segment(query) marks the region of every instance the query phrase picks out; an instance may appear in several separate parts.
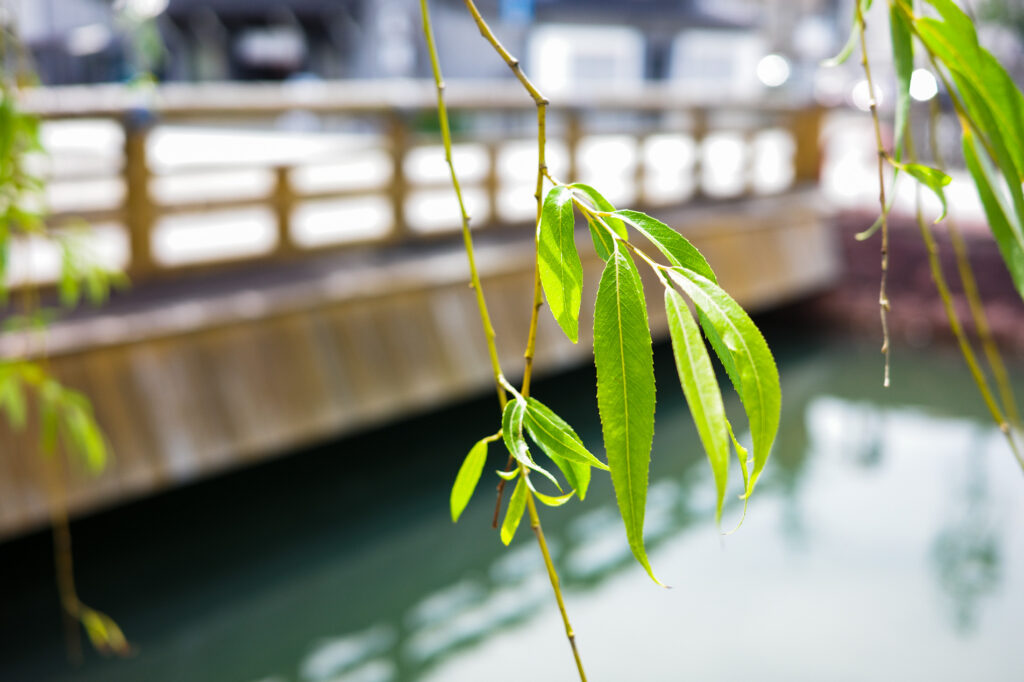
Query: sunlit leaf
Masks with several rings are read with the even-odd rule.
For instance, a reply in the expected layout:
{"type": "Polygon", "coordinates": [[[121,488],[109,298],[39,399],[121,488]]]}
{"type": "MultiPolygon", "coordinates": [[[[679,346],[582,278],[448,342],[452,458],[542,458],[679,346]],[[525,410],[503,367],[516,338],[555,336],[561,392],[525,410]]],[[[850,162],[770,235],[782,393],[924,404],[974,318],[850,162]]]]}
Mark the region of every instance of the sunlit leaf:
{"type": "Polygon", "coordinates": [[[588,451],[572,428],[549,408],[531,396],[527,401],[526,426],[531,436],[539,445],[544,444],[546,450],[554,450],[563,458],[596,467],[607,471],[609,467],[588,451]]]}
{"type": "Polygon", "coordinates": [[[509,453],[521,464],[531,470],[536,471],[548,478],[560,491],[563,489],[553,475],[535,463],[530,454],[528,446],[523,436],[523,425],[527,403],[520,396],[508,402],[503,412],[502,425],[502,436],[509,453]]]}
{"type": "Polygon", "coordinates": [[[526,477],[521,475],[510,498],[506,514],[501,527],[500,533],[501,541],[506,545],[510,544],[514,536],[525,510],[526,498],[528,491],[525,481],[526,477]]]}
{"type": "Polygon", "coordinates": [[[716,509],[716,521],[720,521],[725,497],[728,474],[729,434],[724,406],[716,375],[699,328],[682,296],[672,288],[665,288],[666,311],[673,350],[681,385],[700,438],[708,457],[715,480],[717,496],[716,509]]]}
{"type": "Polygon", "coordinates": [[[528,400],[528,408],[524,422],[528,434],[558,467],[581,500],[585,498],[591,476],[591,464],[605,470],[609,468],[587,450],[573,429],[556,414],[531,396],[528,400]]]}
{"type": "Polygon", "coordinates": [[[528,477],[525,479],[531,493],[542,503],[550,507],[558,507],[562,506],[567,502],[575,495],[575,490],[559,496],[552,496],[539,492],[533,485],[528,477]]]}
{"type": "Polygon", "coordinates": [[[486,461],[488,444],[492,438],[488,437],[480,440],[472,447],[461,465],[452,488],[450,498],[450,505],[452,520],[456,522],[469,502],[481,476],[486,461]]]}
{"type": "MultiPolygon", "coordinates": [[[[607,261],[613,249],[614,238],[607,231],[606,226],[622,239],[627,239],[627,231],[621,220],[606,215],[595,220],[587,216],[588,225],[597,255],[603,260],[607,261]],[[596,220],[602,221],[604,225],[597,224],[596,220]]],[[[591,207],[602,212],[611,212],[615,210],[614,206],[595,189],[588,185],[581,183],[575,183],[568,186],[575,191],[577,196],[585,197],[591,207]]]]}
{"type": "Polygon", "coordinates": [[[650,455],[653,436],[655,401],[652,344],[641,281],[635,266],[628,255],[616,246],[604,270],[597,294],[594,324],[594,352],[597,375],[598,403],[608,462],[619,508],[625,525],[628,542],[634,555],[651,577],[656,581],[644,548],[643,533],[650,455]]]}
{"type": "MultiPolygon", "coordinates": [[[[594,188],[584,183],[573,183],[568,187],[586,196],[595,209],[602,212],[615,212],[615,207],[594,188]]],[[[627,239],[628,236],[626,228],[620,220],[614,217],[609,216],[605,216],[605,223],[622,239],[627,239]]]]}
{"type": "Polygon", "coordinates": [[[641,212],[630,210],[615,211],[627,224],[632,226],[654,245],[669,261],[671,265],[684,267],[699,273],[710,280],[715,281],[715,274],[704,257],[686,238],[664,223],[641,212]]]}
{"type": "Polygon", "coordinates": [[[587,215],[588,230],[589,229],[596,253],[602,260],[607,261],[613,249],[614,239],[602,225],[597,222],[604,219],[602,218],[593,219],[587,215]]]}
{"type": "Polygon", "coordinates": [[[509,471],[496,470],[497,475],[501,478],[507,481],[513,480],[519,475],[520,471],[519,467],[516,467],[509,471]]]}
{"type": "Polygon", "coordinates": [[[574,241],[574,207],[572,201],[572,192],[567,186],[556,186],[549,191],[543,203],[542,217],[538,232],[537,254],[540,278],[551,313],[568,338],[575,344],[578,340],[578,324],[582,291],[582,265],[574,241]]]}
{"type": "Polygon", "coordinates": [[[678,267],[668,271],[670,277],[706,316],[708,321],[720,337],[722,347],[715,350],[728,356],[733,364],[735,376],[731,377],[745,409],[750,425],[753,443],[754,466],[748,481],[746,494],[750,494],[766,463],[778,430],[781,408],[781,393],[777,368],[764,338],[744,310],[716,284],[696,273],[678,267]]]}
{"type": "Polygon", "coordinates": [[[930,189],[940,200],[942,207],[942,214],[934,221],[937,223],[944,219],[947,213],[947,203],[944,189],[951,181],[951,177],[940,170],[919,164],[899,164],[900,168],[930,189]]]}

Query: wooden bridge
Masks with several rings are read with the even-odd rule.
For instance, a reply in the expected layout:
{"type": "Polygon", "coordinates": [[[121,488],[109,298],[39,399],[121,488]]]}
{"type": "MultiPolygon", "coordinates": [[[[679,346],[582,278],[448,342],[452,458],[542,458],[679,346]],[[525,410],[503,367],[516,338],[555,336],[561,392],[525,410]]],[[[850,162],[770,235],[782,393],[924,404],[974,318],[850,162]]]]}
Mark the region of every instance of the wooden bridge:
{"type": "MultiPolygon", "coordinates": [[[[108,240],[96,248],[129,272],[134,285],[101,309],[76,311],[50,328],[44,342],[11,332],[0,338],[0,356],[11,357],[43,347],[53,370],[64,382],[90,395],[114,456],[98,477],[69,466],[62,486],[47,486],[34,436],[4,432],[0,472],[0,537],[45,525],[57,494],[75,514],[134,498],[478,393],[490,385],[491,375],[436,132],[432,132],[434,97],[430,83],[383,84],[325,83],[284,86],[168,86],[154,93],[72,88],[33,92],[25,103],[54,125],[88,122],[119,147],[103,159],[55,153],[51,166],[55,226],[85,218],[108,240]],[[78,193],[80,206],[62,204],[61,189],[91,184],[114,190],[78,193]],[[268,132],[285,126],[322,126],[336,132],[268,132]],[[218,180],[231,172],[257,178],[244,187],[218,180]],[[186,142],[202,160],[172,160],[186,142]],[[244,237],[230,248],[206,248],[224,237],[244,237]],[[224,139],[238,142],[229,153],[239,161],[221,158],[224,139]]],[[[838,274],[835,248],[817,203],[819,110],[756,104],[702,105],[668,90],[649,88],[624,96],[606,96],[551,106],[549,155],[555,176],[594,182],[619,206],[648,210],[681,230],[706,254],[727,290],[752,311],[822,289],[838,274]]],[[[502,363],[512,378],[521,370],[533,275],[533,108],[521,90],[506,84],[454,85],[447,92],[457,132],[456,163],[463,166],[483,283],[495,320],[502,363]]],[[[536,367],[543,373],[577,364],[590,356],[589,320],[581,320],[581,342],[574,347],[543,314],[536,367]]],[[[595,292],[601,265],[581,232],[585,273],[584,316],[595,292]]],[[[47,256],[34,247],[36,266],[16,277],[45,279],[47,256]]],[[[656,334],[665,335],[663,314],[653,300],[650,311],[656,334]]]]}

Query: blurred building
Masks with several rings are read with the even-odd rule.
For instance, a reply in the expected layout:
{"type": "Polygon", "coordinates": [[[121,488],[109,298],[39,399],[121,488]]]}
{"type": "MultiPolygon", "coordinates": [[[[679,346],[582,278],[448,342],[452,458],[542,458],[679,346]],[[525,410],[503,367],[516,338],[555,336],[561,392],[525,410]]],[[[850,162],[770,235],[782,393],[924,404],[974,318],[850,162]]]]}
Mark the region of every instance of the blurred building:
{"type": "MultiPolygon", "coordinates": [[[[124,80],[132,75],[144,26],[157,27],[160,41],[147,68],[165,80],[252,80],[423,77],[429,74],[420,33],[419,3],[415,0],[12,0],[19,28],[36,58],[42,80],[49,84],[124,80]]],[[[828,0],[478,0],[479,7],[511,50],[522,56],[532,74],[552,92],[582,85],[624,86],[646,80],[674,80],[712,96],[753,94],[763,87],[755,76],[757,61],[772,52],[782,52],[792,61],[822,58],[838,43],[837,16],[846,14],[848,1],[828,0]]],[[[481,40],[461,0],[432,0],[435,28],[446,73],[451,78],[508,77],[507,69],[481,40]]]]}

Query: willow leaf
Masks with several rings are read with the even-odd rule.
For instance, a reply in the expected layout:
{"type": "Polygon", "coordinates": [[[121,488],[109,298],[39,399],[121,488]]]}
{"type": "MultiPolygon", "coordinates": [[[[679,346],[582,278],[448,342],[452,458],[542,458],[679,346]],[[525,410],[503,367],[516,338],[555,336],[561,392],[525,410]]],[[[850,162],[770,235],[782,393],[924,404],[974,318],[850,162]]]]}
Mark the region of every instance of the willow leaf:
{"type": "Polygon", "coordinates": [[[900,168],[930,189],[940,200],[942,207],[942,214],[933,222],[937,223],[944,219],[947,213],[947,202],[944,189],[951,181],[951,177],[940,170],[920,164],[911,164],[898,164],[900,168]]]}
{"type": "Polygon", "coordinates": [[[613,237],[609,235],[606,229],[589,216],[587,216],[587,220],[588,226],[596,253],[603,261],[607,261],[614,247],[614,241],[613,237]]]}
{"type": "Polygon", "coordinates": [[[565,186],[557,186],[550,190],[544,201],[538,235],[538,261],[540,278],[551,313],[568,338],[575,344],[578,340],[578,323],[581,304],[582,282],[582,265],[574,241],[574,211],[571,189],[565,186]]]}
{"type": "Polygon", "coordinates": [[[535,463],[531,456],[526,442],[523,436],[523,424],[527,404],[525,400],[517,397],[507,403],[503,413],[502,422],[502,436],[509,453],[522,465],[545,476],[561,491],[561,487],[557,480],[547,471],[535,463]]]}
{"type": "Polygon", "coordinates": [[[720,388],[700,330],[682,296],[672,288],[665,288],[665,303],[671,340],[680,382],[702,443],[709,460],[715,480],[717,496],[716,509],[716,521],[720,522],[727,484],[729,457],[729,430],[720,388]]]}
{"type": "Polygon", "coordinates": [[[1024,220],[1024,191],[1021,186],[1021,173],[1024,169],[1017,168],[1004,139],[999,133],[998,126],[989,108],[975,87],[960,75],[954,72],[954,79],[966,105],[974,127],[980,131],[987,141],[987,148],[991,150],[994,158],[1006,181],[1018,217],[1017,224],[1024,220]]]}
{"type": "Polygon", "coordinates": [[[965,160],[976,186],[991,230],[1018,292],[1024,299],[1024,246],[1013,228],[1008,210],[993,187],[992,178],[979,157],[974,137],[967,131],[963,138],[963,148],[965,160]]]}
{"type": "MultiPolygon", "coordinates": [[[[594,208],[602,212],[613,212],[617,209],[594,188],[584,183],[573,183],[568,187],[586,196],[590,201],[594,208]]],[[[625,226],[619,219],[612,217],[606,217],[604,222],[622,239],[628,239],[628,234],[625,226]]]]}
{"type": "Polygon", "coordinates": [[[552,411],[534,398],[528,398],[528,408],[524,425],[530,436],[564,474],[568,482],[581,500],[585,499],[591,477],[591,457],[599,468],[607,470],[608,467],[586,450],[581,441],[572,428],[552,411]]]}
{"type": "Polygon", "coordinates": [[[6,412],[10,424],[15,431],[19,431],[24,428],[27,418],[27,407],[24,392],[18,376],[13,372],[3,372],[0,382],[0,409],[6,412]]]}
{"type": "Polygon", "coordinates": [[[519,475],[520,471],[519,467],[516,467],[509,471],[500,470],[496,470],[496,474],[501,478],[507,481],[515,480],[515,478],[519,475]]]}
{"type": "MultiPolygon", "coordinates": [[[[604,222],[604,226],[599,224],[588,215],[587,220],[595,251],[602,260],[607,261],[612,252],[614,239],[607,231],[606,226],[622,239],[627,239],[627,230],[620,219],[605,216],[598,219],[604,222]]],[[[591,206],[599,211],[612,213],[615,209],[613,205],[591,186],[581,183],[575,183],[569,186],[578,195],[586,198],[591,206]]]]}
{"type": "Polygon", "coordinates": [[[556,450],[558,454],[566,459],[608,471],[609,467],[588,451],[572,428],[549,408],[533,397],[527,399],[527,410],[524,424],[532,438],[540,444],[547,444],[546,449],[556,450]]]}
{"type": "Polygon", "coordinates": [[[897,101],[895,115],[895,137],[893,155],[898,160],[902,159],[903,142],[909,118],[911,102],[909,91],[911,78],[914,68],[914,54],[911,27],[904,13],[907,8],[905,0],[898,0],[890,5],[890,30],[897,85],[897,101]]]}
{"type": "Polygon", "coordinates": [[[540,501],[547,506],[552,507],[558,507],[562,506],[570,500],[576,492],[574,490],[559,496],[553,496],[544,494],[536,489],[528,477],[525,480],[530,492],[540,501]]]}
{"type": "Polygon", "coordinates": [[[998,129],[987,132],[986,137],[992,138],[999,134],[1005,138],[1006,147],[1012,157],[1018,178],[1024,167],[1024,98],[1007,72],[991,54],[980,45],[973,23],[956,4],[948,0],[928,0],[942,15],[942,21],[930,18],[919,18],[913,23],[921,39],[955,76],[970,83],[990,111],[998,129]]]}
{"type": "Polygon", "coordinates": [[[597,295],[594,323],[594,352],[597,375],[598,404],[607,456],[618,504],[625,526],[628,542],[635,557],[656,582],[643,544],[643,530],[654,422],[655,398],[652,345],[642,286],[637,270],[630,257],[616,246],[603,272],[597,295]]]}
{"type": "Polygon", "coordinates": [[[668,271],[671,278],[706,316],[710,324],[721,338],[724,352],[732,359],[736,375],[733,379],[748,418],[752,435],[754,464],[748,480],[746,494],[750,494],[766,463],[778,429],[781,410],[781,392],[777,368],[764,338],[745,311],[722,289],[706,278],[684,269],[674,268],[668,271]]]}
{"type": "Polygon", "coordinates": [[[452,488],[450,498],[450,505],[452,521],[457,522],[472,496],[478,483],[486,461],[488,444],[492,438],[488,437],[480,440],[472,447],[461,465],[452,488]]]}
{"type": "MultiPolygon", "coordinates": [[[[850,33],[846,42],[837,55],[821,62],[822,67],[834,67],[842,64],[849,58],[856,46],[858,41],[860,24],[858,15],[855,8],[853,22],[850,33]]],[[[872,0],[861,0],[862,11],[866,12],[872,4],[872,0]]]]}
{"type": "Polygon", "coordinates": [[[506,514],[501,527],[500,534],[501,540],[505,545],[509,545],[514,536],[525,510],[526,498],[528,491],[525,483],[526,477],[521,475],[510,498],[506,514]]]}
{"type": "Polygon", "coordinates": [[[681,266],[699,273],[710,280],[715,281],[715,275],[704,256],[686,238],[664,223],[641,212],[630,210],[615,211],[626,223],[632,226],[654,245],[674,266],[681,266]]]}

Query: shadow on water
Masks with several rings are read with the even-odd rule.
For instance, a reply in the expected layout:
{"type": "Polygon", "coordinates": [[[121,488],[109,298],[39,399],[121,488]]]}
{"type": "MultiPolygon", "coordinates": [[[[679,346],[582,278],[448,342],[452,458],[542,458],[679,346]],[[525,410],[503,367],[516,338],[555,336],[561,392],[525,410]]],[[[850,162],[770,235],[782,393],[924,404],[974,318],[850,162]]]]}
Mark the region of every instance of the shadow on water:
{"type": "MultiPolygon", "coordinates": [[[[47,534],[38,534],[1,546],[0,679],[357,682],[484,679],[473,671],[507,640],[528,637],[538,613],[554,612],[547,579],[526,525],[510,549],[502,548],[490,526],[492,488],[483,484],[457,527],[447,517],[447,491],[462,455],[497,422],[490,396],[75,522],[73,527],[81,598],[115,616],[141,653],[125,662],[90,657],[76,670],[65,661],[47,534]]],[[[854,345],[827,343],[778,330],[773,341],[785,385],[782,430],[766,475],[741,533],[721,541],[730,559],[763,561],[762,575],[751,575],[749,588],[763,595],[788,584],[783,566],[815,564],[814,575],[831,594],[851,585],[829,582],[830,561],[860,564],[832,546],[871,535],[872,561],[891,562],[900,553],[915,584],[931,585],[913,617],[928,620],[936,603],[946,623],[921,635],[929,646],[944,636],[999,641],[1021,607],[1021,551],[1024,547],[1020,513],[1024,487],[1013,475],[955,357],[936,353],[898,354],[895,389],[882,393],[877,355],[854,345]],[[899,500],[921,495],[913,525],[903,530],[899,500]],[[985,615],[996,594],[1017,599],[1011,614],[985,615]],[[887,553],[890,544],[915,550],[887,553]],[[850,517],[865,517],[862,531],[850,517]]],[[[713,526],[713,487],[666,348],[657,349],[659,406],[645,533],[651,555],[667,566],[682,552],[697,566],[709,562],[688,548],[696,538],[718,544],[713,526]]],[[[608,477],[597,475],[587,500],[544,515],[545,528],[571,600],[600,607],[624,582],[649,587],[628,551],[608,477]]],[[[535,390],[592,445],[600,444],[592,370],[583,369],[541,382],[535,390]]],[[[775,638],[801,639],[799,611],[782,612],[775,638]]],[[[679,669],[654,659],[637,679],[677,679],[679,669]]],[[[761,679],[794,679],[782,672],[804,671],[813,680],[814,660],[797,660],[761,679]]],[[[1003,680],[1004,662],[986,668],[967,650],[965,667],[1003,680]]],[[[622,679],[598,652],[588,651],[603,679],[622,679]]],[[[848,679],[880,679],[866,663],[848,679]]],[[[739,501],[729,501],[726,528],[740,517],[739,501]]],[[[506,457],[492,446],[490,464],[499,468],[506,457]]],[[[712,679],[737,679],[727,664],[712,679]]],[[[619,613],[611,612],[602,629],[615,630],[619,613]]],[[[694,633],[707,614],[694,610],[694,633]]],[[[560,637],[551,656],[565,657],[560,637]]],[[[738,419],[741,407],[733,400],[727,407],[738,419]]],[[[900,670],[900,658],[882,670],[900,670]]],[[[767,657],[761,669],[777,670],[767,657]]]]}

